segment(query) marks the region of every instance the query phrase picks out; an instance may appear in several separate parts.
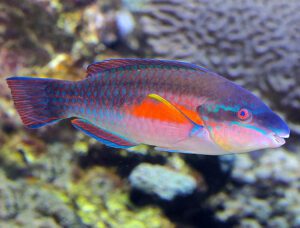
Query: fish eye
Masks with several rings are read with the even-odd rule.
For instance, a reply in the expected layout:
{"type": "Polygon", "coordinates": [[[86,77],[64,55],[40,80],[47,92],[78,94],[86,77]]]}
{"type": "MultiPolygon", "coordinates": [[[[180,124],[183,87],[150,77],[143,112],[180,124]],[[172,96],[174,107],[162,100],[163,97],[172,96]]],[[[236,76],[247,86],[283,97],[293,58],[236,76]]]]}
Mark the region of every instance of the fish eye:
{"type": "Polygon", "coordinates": [[[237,115],[239,119],[239,120],[244,121],[250,120],[252,116],[251,112],[247,109],[245,108],[243,108],[239,110],[237,114],[237,115]]]}

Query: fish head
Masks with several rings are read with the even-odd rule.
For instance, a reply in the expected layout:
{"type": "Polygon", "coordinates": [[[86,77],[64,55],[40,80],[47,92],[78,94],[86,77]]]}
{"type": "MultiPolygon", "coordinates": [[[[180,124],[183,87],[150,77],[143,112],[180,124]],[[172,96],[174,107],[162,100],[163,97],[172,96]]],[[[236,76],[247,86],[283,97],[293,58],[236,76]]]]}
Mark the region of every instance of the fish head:
{"type": "Polygon", "coordinates": [[[208,131],[212,141],[228,153],[239,153],[268,148],[276,148],[285,144],[285,138],[288,138],[290,134],[290,129],[284,121],[256,96],[248,91],[232,83],[231,83],[224,88],[219,88],[218,94],[211,99],[207,99],[205,103],[198,107],[198,113],[203,120],[204,124],[208,131]],[[222,92],[225,88],[226,92],[222,92]]]}

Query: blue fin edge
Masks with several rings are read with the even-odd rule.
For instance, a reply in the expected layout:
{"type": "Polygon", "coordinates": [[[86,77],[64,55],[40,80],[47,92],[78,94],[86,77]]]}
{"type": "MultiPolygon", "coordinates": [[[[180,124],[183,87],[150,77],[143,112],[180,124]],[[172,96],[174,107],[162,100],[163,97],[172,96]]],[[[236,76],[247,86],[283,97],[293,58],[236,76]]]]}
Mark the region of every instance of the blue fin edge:
{"type": "MultiPolygon", "coordinates": [[[[79,130],[83,132],[87,135],[95,139],[103,144],[105,144],[107,146],[120,149],[126,149],[134,146],[121,146],[112,142],[98,137],[92,134],[88,131],[87,131],[84,129],[78,126],[73,124],[74,127],[79,130]]],[[[122,138],[125,140],[127,139],[122,138]]]]}
{"type": "Polygon", "coordinates": [[[58,120],[54,120],[47,122],[39,124],[25,126],[28,128],[32,129],[36,129],[46,125],[52,125],[62,120],[63,119],[56,119],[58,120]]]}

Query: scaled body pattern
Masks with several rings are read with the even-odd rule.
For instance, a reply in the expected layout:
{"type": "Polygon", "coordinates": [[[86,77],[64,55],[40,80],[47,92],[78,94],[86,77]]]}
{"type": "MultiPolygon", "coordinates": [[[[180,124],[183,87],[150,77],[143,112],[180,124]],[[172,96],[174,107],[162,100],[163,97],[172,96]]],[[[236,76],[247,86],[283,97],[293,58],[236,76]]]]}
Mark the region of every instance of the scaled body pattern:
{"type": "Polygon", "coordinates": [[[196,65],[177,61],[146,59],[110,59],[92,64],[87,68],[87,77],[83,80],[74,82],[61,80],[27,77],[12,77],[7,79],[15,105],[24,124],[30,128],[37,128],[65,118],[72,118],[71,122],[78,129],[90,136],[109,146],[117,148],[128,148],[140,144],[154,145],[157,149],[173,152],[181,152],[216,155],[228,153],[245,152],[265,148],[276,148],[286,143],[284,139],[289,137],[290,131],[285,122],[258,98],[248,91],[211,71],[196,65]]]}

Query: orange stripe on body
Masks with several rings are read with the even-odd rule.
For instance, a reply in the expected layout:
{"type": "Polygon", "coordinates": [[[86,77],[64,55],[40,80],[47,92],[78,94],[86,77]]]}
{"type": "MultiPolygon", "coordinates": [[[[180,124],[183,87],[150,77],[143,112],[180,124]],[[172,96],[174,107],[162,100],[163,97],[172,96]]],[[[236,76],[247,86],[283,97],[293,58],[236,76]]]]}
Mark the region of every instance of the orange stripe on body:
{"type": "MultiPolygon", "coordinates": [[[[146,98],[142,103],[138,105],[132,106],[129,112],[133,115],[139,117],[148,118],[158,120],[165,122],[172,122],[180,124],[186,124],[184,123],[190,124],[190,122],[179,112],[172,109],[165,104],[154,100],[149,98],[146,98]]],[[[180,110],[193,121],[199,125],[203,125],[203,121],[200,117],[197,112],[189,109],[181,105],[171,103],[180,110]]]]}

